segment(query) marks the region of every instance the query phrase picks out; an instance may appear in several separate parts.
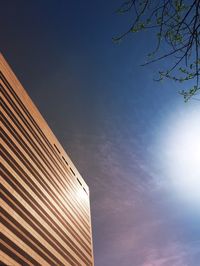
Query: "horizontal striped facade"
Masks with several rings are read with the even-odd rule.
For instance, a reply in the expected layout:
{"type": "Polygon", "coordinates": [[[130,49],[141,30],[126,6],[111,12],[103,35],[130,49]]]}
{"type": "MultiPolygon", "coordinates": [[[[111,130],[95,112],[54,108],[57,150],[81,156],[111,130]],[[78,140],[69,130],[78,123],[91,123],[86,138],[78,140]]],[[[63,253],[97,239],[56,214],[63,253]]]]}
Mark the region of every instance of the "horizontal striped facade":
{"type": "Polygon", "coordinates": [[[0,126],[1,141],[0,145],[1,157],[0,178],[1,176],[1,251],[0,255],[1,265],[52,265],[64,266],[69,265],[94,265],[93,258],[89,191],[88,187],[39,112],[17,79],[4,59],[0,54],[1,128],[0,126]]]}

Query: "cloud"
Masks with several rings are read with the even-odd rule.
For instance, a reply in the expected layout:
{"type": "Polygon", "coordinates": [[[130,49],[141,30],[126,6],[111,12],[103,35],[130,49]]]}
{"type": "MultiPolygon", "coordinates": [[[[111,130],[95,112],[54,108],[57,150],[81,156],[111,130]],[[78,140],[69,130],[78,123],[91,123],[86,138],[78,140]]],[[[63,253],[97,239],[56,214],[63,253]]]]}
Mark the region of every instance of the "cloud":
{"type": "Polygon", "coordinates": [[[200,241],[195,241],[197,242],[184,243],[176,242],[170,243],[167,247],[163,248],[152,248],[150,251],[149,249],[149,253],[146,257],[144,262],[141,266],[197,266],[199,265],[200,257],[200,241]]]}
{"type": "Polygon", "coordinates": [[[136,136],[126,135],[127,139],[125,140],[122,132],[102,132],[98,134],[74,134],[72,140],[68,141],[70,147],[66,150],[71,150],[73,159],[83,175],[90,187],[95,255],[95,266],[150,266],[199,266],[196,261],[200,261],[200,243],[190,242],[187,240],[191,237],[195,238],[187,225],[186,232],[191,235],[184,240],[180,241],[180,236],[183,232],[180,228],[180,222],[176,219],[179,213],[174,211],[173,204],[170,197],[163,193],[162,177],[151,168],[151,161],[145,161],[144,153],[146,152],[145,146],[137,142],[136,136]]]}

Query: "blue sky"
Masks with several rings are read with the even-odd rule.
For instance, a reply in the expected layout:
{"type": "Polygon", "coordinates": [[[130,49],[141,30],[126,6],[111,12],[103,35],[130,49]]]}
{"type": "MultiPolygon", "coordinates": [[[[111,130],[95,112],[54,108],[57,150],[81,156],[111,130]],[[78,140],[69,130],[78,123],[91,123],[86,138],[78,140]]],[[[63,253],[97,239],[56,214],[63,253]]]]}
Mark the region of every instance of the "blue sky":
{"type": "MultiPolygon", "coordinates": [[[[112,37],[127,29],[129,20],[114,14],[114,10],[119,6],[120,2],[111,0],[83,1],[22,1],[7,0],[1,2],[0,30],[1,34],[0,49],[48,123],[90,187],[94,245],[95,266],[199,266],[200,256],[200,201],[189,201],[184,195],[190,191],[181,192],[174,184],[175,174],[169,170],[171,142],[167,142],[168,136],[173,136],[175,130],[180,134],[179,123],[192,132],[191,120],[183,120],[188,116],[194,117],[198,130],[200,126],[200,104],[196,100],[185,104],[177,93],[180,85],[166,81],[159,83],[153,81],[158,69],[165,68],[165,61],[145,68],[138,66],[145,61],[145,55],[153,49],[154,37],[150,32],[127,37],[120,45],[112,43],[112,37]]],[[[195,152],[200,153],[197,143],[195,152]]],[[[199,177],[200,173],[196,170],[199,177]]]]}

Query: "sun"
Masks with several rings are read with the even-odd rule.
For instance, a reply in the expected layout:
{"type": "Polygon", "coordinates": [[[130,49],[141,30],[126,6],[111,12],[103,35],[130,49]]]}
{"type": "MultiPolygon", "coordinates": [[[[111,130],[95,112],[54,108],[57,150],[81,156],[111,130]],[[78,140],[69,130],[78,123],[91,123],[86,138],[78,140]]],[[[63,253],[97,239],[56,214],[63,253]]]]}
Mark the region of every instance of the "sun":
{"type": "Polygon", "coordinates": [[[193,109],[189,108],[183,111],[181,115],[177,113],[173,115],[173,119],[169,122],[167,134],[165,132],[165,138],[164,143],[165,151],[164,162],[166,171],[168,172],[167,175],[175,188],[177,193],[182,197],[186,199],[191,201],[200,203],[200,108],[193,109]]]}

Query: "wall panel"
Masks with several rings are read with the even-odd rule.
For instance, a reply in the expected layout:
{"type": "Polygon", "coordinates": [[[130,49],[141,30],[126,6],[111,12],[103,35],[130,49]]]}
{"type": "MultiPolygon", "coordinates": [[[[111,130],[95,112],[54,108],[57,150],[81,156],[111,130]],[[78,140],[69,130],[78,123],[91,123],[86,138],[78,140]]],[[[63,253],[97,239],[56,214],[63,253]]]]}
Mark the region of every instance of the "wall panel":
{"type": "Polygon", "coordinates": [[[93,257],[91,223],[90,211],[89,188],[37,109],[20,83],[17,79],[5,60],[1,54],[0,56],[1,130],[0,128],[1,141],[0,145],[1,157],[1,166],[0,171],[1,175],[1,252],[0,256],[1,264],[6,265],[56,265],[60,266],[65,265],[93,265],[93,257]]]}

